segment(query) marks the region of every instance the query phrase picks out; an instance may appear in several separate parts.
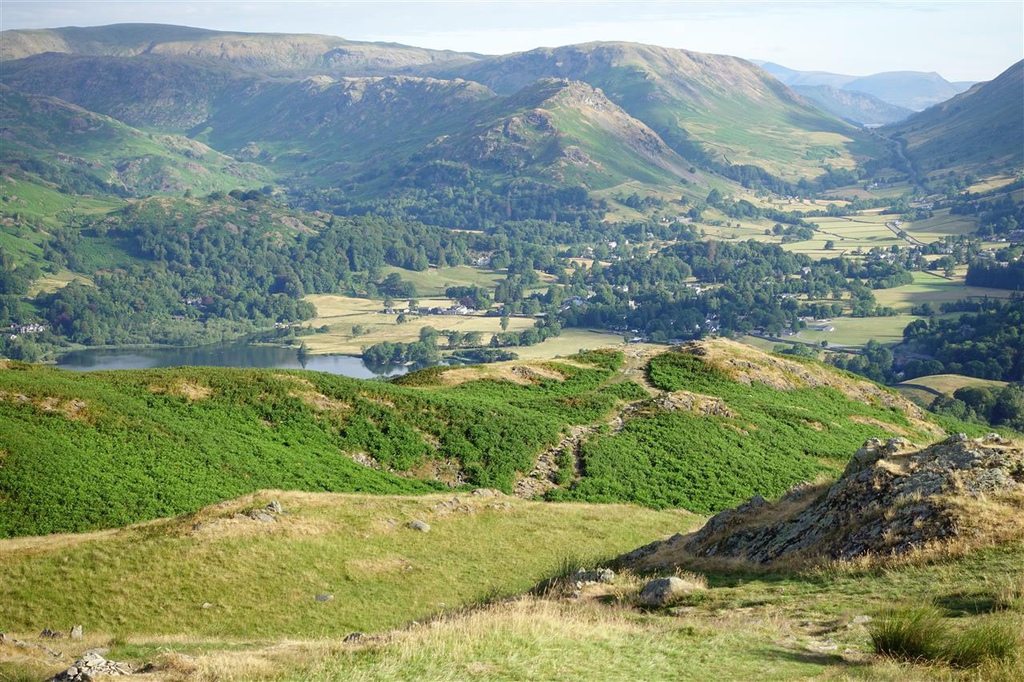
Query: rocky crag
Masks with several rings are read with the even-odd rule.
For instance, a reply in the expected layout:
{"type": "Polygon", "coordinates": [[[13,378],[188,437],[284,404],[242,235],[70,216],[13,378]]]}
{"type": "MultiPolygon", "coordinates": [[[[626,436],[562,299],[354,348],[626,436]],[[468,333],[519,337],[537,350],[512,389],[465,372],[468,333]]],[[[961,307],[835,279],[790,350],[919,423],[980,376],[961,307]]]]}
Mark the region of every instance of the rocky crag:
{"type": "Polygon", "coordinates": [[[681,565],[735,565],[747,568],[788,566],[802,567],[838,561],[887,560],[930,548],[973,547],[1024,535],[1024,448],[995,434],[973,440],[960,433],[922,449],[898,437],[885,442],[872,438],[853,456],[841,478],[832,485],[799,485],[772,504],[759,497],[712,517],[698,532],[647,545],[621,558],[622,564],[648,570],[681,565]]]}

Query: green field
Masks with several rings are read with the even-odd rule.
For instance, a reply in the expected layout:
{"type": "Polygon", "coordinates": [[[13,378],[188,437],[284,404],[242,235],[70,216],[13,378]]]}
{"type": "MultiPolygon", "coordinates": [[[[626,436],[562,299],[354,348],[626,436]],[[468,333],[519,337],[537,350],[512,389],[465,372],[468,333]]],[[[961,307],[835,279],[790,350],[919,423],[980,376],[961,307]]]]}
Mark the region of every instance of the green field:
{"type": "Polygon", "coordinates": [[[827,341],[830,346],[852,347],[861,346],[873,339],[884,344],[902,342],[904,328],[916,319],[924,319],[908,315],[900,315],[889,317],[841,317],[814,322],[795,336],[797,340],[819,345],[821,341],[827,341]]]}
{"type": "MultiPolygon", "coordinates": [[[[909,313],[913,306],[931,302],[937,311],[940,304],[954,302],[958,300],[987,297],[992,298],[1007,298],[1012,293],[1007,290],[965,286],[963,275],[947,278],[931,272],[913,271],[914,283],[888,289],[875,290],[874,295],[880,305],[892,307],[901,313],[909,313]]],[[[908,319],[905,324],[909,324],[912,319],[908,319]]]]}
{"type": "Polygon", "coordinates": [[[415,285],[418,296],[425,298],[441,298],[445,296],[446,288],[454,286],[477,286],[493,289],[498,282],[507,276],[505,271],[483,269],[467,265],[461,265],[442,269],[432,268],[422,271],[415,271],[389,266],[382,269],[384,275],[395,273],[400,274],[403,280],[411,282],[415,285]]]}
{"type": "Polygon", "coordinates": [[[921,405],[928,406],[940,395],[950,396],[957,390],[968,386],[989,388],[998,390],[1006,386],[1007,382],[988,380],[956,374],[943,374],[918,377],[897,384],[893,387],[906,397],[921,405]]]}

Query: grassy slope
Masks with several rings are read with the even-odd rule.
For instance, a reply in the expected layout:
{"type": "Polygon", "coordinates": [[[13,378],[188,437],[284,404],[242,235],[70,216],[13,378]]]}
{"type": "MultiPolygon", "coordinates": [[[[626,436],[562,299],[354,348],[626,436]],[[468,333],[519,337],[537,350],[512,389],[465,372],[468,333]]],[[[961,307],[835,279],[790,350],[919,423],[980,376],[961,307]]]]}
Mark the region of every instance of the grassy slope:
{"type": "Polygon", "coordinates": [[[941,395],[952,395],[956,390],[966,387],[983,387],[998,390],[1006,386],[1006,382],[981,379],[957,374],[940,374],[938,375],[922,376],[899,383],[895,387],[901,394],[919,404],[926,406],[931,404],[935,398],[941,395]]]}
{"type": "Polygon", "coordinates": [[[12,172],[0,175],[0,245],[17,265],[30,261],[42,262],[43,256],[43,245],[49,238],[48,230],[80,217],[107,213],[123,205],[120,201],[73,195],[60,192],[49,184],[31,175],[12,172]]]}
{"type": "Polygon", "coordinates": [[[157,635],[181,633],[214,638],[342,637],[352,631],[380,631],[499,594],[520,593],[555,571],[571,556],[585,562],[607,559],[653,537],[664,537],[697,521],[683,512],[659,512],[624,506],[553,505],[508,498],[464,494],[447,510],[453,494],[410,497],[275,492],[262,493],[208,508],[198,513],[95,534],[0,541],[5,580],[0,588],[0,622],[7,631],[30,632],[83,617],[80,599],[88,594],[87,631],[157,635]],[[272,523],[234,517],[240,511],[263,508],[271,498],[280,501],[285,512],[272,523]],[[405,526],[415,518],[431,524],[429,534],[405,526]],[[333,594],[331,602],[317,603],[316,594],[333,594]],[[143,599],[149,607],[134,608],[143,599]]]}
{"type": "Polygon", "coordinates": [[[707,574],[710,589],[685,598],[680,609],[648,612],[635,607],[641,579],[621,572],[612,586],[584,586],[578,598],[522,597],[468,610],[459,607],[523,591],[542,577],[695,525],[692,517],[623,506],[552,505],[497,498],[464,498],[468,512],[437,509],[451,497],[406,498],[268,493],[209,508],[198,514],[99,534],[0,541],[6,580],[0,584],[0,622],[9,634],[33,643],[43,626],[63,630],[82,622],[87,637],[79,642],[41,642],[66,652],[58,663],[44,653],[0,644],[0,679],[40,679],[63,669],[86,647],[112,647],[107,658],[155,664],[154,679],[482,680],[791,679],[1020,679],[1020,661],[963,670],[892,662],[872,656],[866,617],[876,618],[893,605],[936,603],[957,632],[995,621],[1018,627],[1024,618],[1024,546],[1018,543],[978,551],[958,559],[866,572],[826,569],[800,575],[707,574]],[[278,498],[287,512],[272,523],[236,520],[233,512],[259,506],[278,498]],[[414,517],[431,522],[430,534],[416,533],[402,525],[414,517]],[[352,644],[341,640],[354,629],[368,634],[352,644]],[[315,594],[333,594],[331,601],[317,603],[315,594]]]}

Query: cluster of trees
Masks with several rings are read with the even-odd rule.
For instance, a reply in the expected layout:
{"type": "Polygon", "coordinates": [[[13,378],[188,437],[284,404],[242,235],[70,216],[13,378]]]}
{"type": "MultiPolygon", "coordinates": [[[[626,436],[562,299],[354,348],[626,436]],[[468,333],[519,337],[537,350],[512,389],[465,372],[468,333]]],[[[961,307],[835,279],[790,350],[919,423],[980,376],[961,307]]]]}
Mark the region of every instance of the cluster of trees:
{"type": "Polygon", "coordinates": [[[907,362],[902,375],[906,378],[937,373],[954,373],[986,379],[1009,381],[1024,381],[1024,297],[1014,296],[1006,301],[986,300],[976,303],[977,312],[964,314],[955,319],[941,319],[917,320],[906,327],[903,334],[903,349],[930,359],[917,362],[907,362]]]}
{"type": "Polygon", "coordinates": [[[1011,290],[1016,291],[1024,291],[1024,259],[1018,259],[1012,262],[1004,263],[978,260],[971,263],[968,269],[966,280],[967,285],[1011,290]]]}
{"type": "MultiPolygon", "coordinates": [[[[427,325],[420,329],[418,341],[409,342],[383,342],[362,348],[362,358],[367,365],[373,368],[384,368],[404,364],[422,367],[439,362],[441,358],[440,338],[446,336],[446,348],[463,357],[473,358],[483,363],[516,358],[515,353],[499,350],[503,348],[534,345],[561,333],[561,324],[556,320],[540,319],[531,328],[518,332],[503,331],[491,336],[488,348],[481,348],[482,336],[480,332],[462,332],[451,330],[440,331],[427,325]]],[[[503,317],[503,329],[507,320],[503,317]]]]}
{"type": "Polygon", "coordinates": [[[828,361],[835,367],[861,375],[879,383],[890,383],[895,377],[893,366],[894,354],[889,348],[872,339],[863,346],[859,354],[831,354],[828,361]]]}
{"type": "Polygon", "coordinates": [[[1002,388],[976,387],[966,387],[956,390],[952,396],[941,395],[936,398],[930,407],[933,411],[967,421],[972,421],[990,424],[994,426],[1004,426],[1020,431],[1024,431],[1024,386],[1011,384],[1002,388]]]}
{"type": "Polygon", "coordinates": [[[600,223],[608,208],[605,200],[593,201],[583,187],[562,187],[524,178],[503,182],[494,182],[483,173],[464,164],[448,161],[434,161],[415,169],[403,169],[404,175],[394,181],[392,190],[386,198],[360,199],[355,188],[310,189],[298,192],[296,197],[300,206],[308,210],[325,210],[340,216],[375,215],[392,220],[421,222],[425,224],[456,228],[487,231],[501,224],[529,221],[540,221],[585,230],[600,223]]]}
{"type": "Polygon", "coordinates": [[[571,276],[566,294],[572,296],[594,291],[585,303],[568,308],[561,314],[567,326],[589,326],[629,330],[656,341],[698,338],[712,331],[741,334],[760,330],[775,335],[787,329],[795,331],[804,325],[800,318],[809,315],[822,317],[837,313],[832,305],[801,303],[800,299],[851,298],[855,315],[875,315],[895,312],[877,305],[871,289],[909,278],[909,272],[898,278],[900,264],[861,265],[843,258],[821,261],[787,251],[776,245],[750,241],[742,243],[694,242],[673,245],[653,255],[636,256],[578,272],[571,276]],[[698,288],[688,281],[692,277],[702,283],[698,288]]]}

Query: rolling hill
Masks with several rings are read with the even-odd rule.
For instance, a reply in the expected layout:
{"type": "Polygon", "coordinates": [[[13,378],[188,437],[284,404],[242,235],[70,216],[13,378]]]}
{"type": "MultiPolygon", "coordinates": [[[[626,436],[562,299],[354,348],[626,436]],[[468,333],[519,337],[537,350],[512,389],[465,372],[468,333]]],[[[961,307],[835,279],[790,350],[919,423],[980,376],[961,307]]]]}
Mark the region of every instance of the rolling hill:
{"type": "Polygon", "coordinates": [[[23,94],[5,85],[0,85],[0,111],[4,132],[4,143],[0,152],[0,163],[21,168],[80,193],[116,194],[126,196],[144,196],[152,193],[181,192],[187,189],[199,192],[264,185],[273,176],[266,169],[228,157],[197,141],[181,136],[142,132],[107,116],[95,113],[52,97],[23,94]]]}
{"type": "Polygon", "coordinates": [[[262,488],[320,491],[418,494],[468,485],[568,501],[633,502],[656,508],[679,507],[707,514],[755,494],[776,496],[797,482],[836,472],[849,452],[869,437],[896,434],[927,440],[941,432],[915,405],[869,382],[854,380],[824,366],[784,360],[730,342],[714,340],[660,355],[625,358],[620,352],[592,352],[556,362],[423,370],[387,383],[354,380],[315,372],[193,368],[77,374],[39,366],[11,365],[0,373],[0,451],[4,452],[0,478],[0,536],[93,530],[184,512],[262,488]]]}
{"type": "Polygon", "coordinates": [[[857,125],[875,126],[898,122],[913,114],[912,110],[891,104],[867,93],[837,88],[829,85],[802,85],[790,84],[792,90],[806,99],[815,103],[839,118],[857,125]]]}
{"type": "MultiPolygon", "coordinates": [[[[261,35],[212,32],[171,26],[125,25],[95,28],[4,32],[5,84],[28,93],[56,97],[145,130],[189,134],[224,152],[249,158],[254,149],[271,151],[269,159],[287,159],[278,172],[298,174],[297,183],[331,167],[334,181],[365,174],[385,176],[436,139],[479,134],[499,121],[520,115],[515,94],[527,100],[545,88],[538,84],[550,79],[584,82],[621,110],[613,127],[606,116],[598,136],[561,131],[573,157],[596,159],[606,174],[566,172],[564,183],[586,176],[598,187],[624,180],[680,185],[677,170],[698,167],[736,179],[794,183],[823,176],[827,168],[853,170],[858,163],[885,152],[875,139],[815,108],[743,59],[625,43],[596,43],[493,57],[421,50],[385,44],[356,44],[325,36],[261,35]],[[647,128],[641,156],[656,156],[655,171],[640,172],[644,159],[627,160],[615,174],[604,161],[623,152],[637,156],[629,141],[600,139],[612,129],[626,127],[635,143],[636,131],[647,128]],[[496,95],[483,112],[463,97],[449,102],[452,92],[469,92],[482,101],[490,88],[496,95]],[[383,155],[373,141],[382,134],[398,136],[383,155]],[[353,145],[361,147],[371,167],[352,164],[353,145]],[[339,143],[337,137],[357,125],[370,131],[339,143]],[[366,88],[368,97],[353,93],[366,88]],[[672,151],[667,158],[657,147],[672,151]]],[[[563,98],[556,108],[566,113],[552,122],[588,119],[587,128],[594,128],[593,111],[566,112],[588,98],[563,98]]],[[[492,159],[471,157],[465,147],[459,158],[486,168],[492,159]]],[[[545,152],[533,148],[531,157],[545,158],[545,152]]]]}

